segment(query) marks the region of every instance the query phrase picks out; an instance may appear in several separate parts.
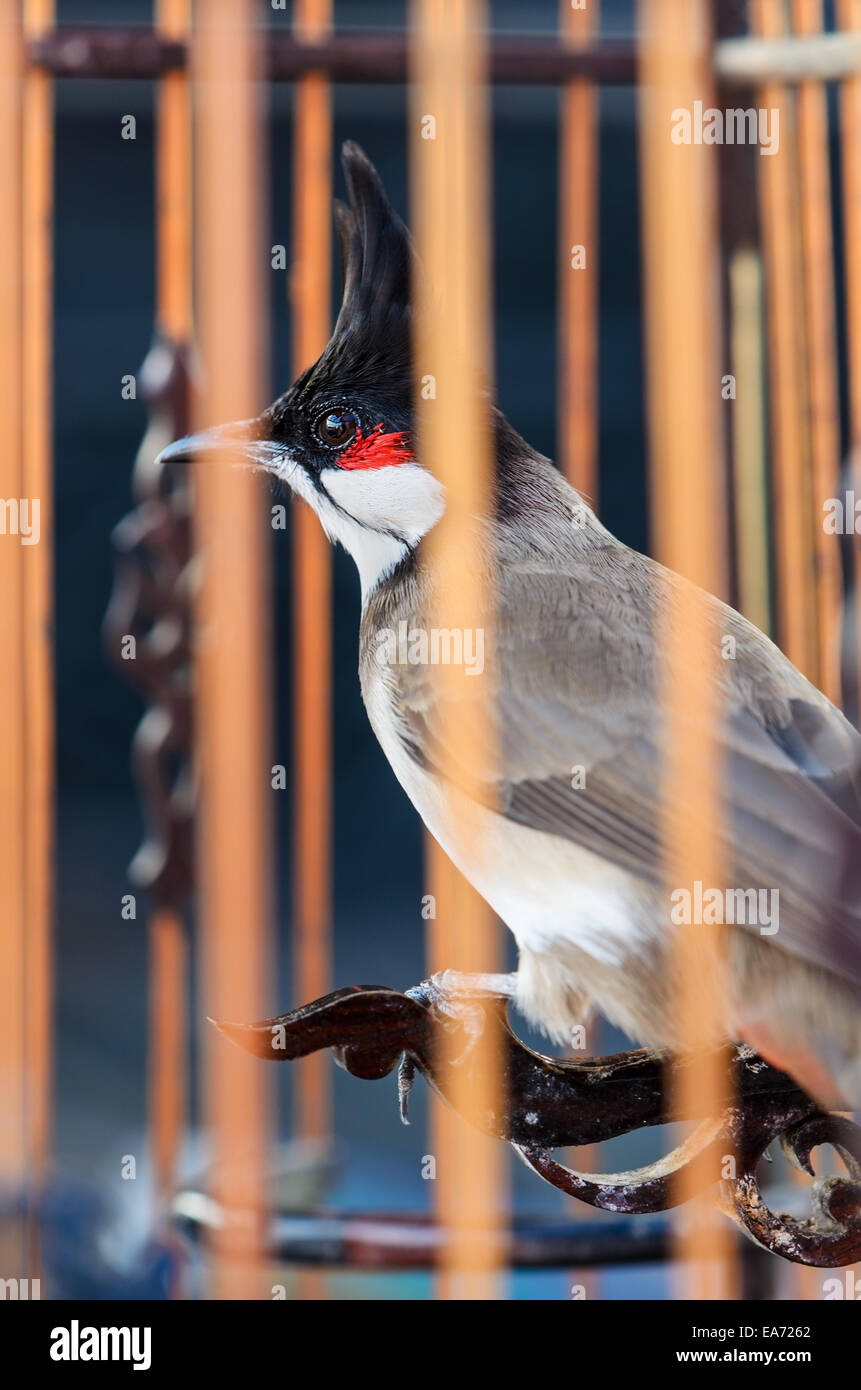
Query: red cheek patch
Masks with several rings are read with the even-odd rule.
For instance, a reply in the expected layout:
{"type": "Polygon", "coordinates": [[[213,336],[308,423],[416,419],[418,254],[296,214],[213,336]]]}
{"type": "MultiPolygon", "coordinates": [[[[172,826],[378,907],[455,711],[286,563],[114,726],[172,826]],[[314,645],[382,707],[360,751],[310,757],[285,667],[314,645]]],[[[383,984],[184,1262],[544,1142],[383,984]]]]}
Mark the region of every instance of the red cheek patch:
{"type": "Polygon", "coordinates": [[[340,455],[338,462],[340,467],[348,470],[371,469],[402,464],[413,460],[414,456],[411,452],[408,433],[404,432],[385,433],[383,424],[379,423],[365,438],[359,429],[348,448],[340,455]]]}

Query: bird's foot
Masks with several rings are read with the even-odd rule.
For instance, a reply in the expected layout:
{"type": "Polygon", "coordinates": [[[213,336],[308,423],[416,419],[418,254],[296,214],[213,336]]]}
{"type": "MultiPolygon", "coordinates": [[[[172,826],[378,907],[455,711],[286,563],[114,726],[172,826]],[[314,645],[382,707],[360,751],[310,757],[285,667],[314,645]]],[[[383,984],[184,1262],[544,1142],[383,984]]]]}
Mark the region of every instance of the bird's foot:
{"type": "MultiPolygon", "coordinates": [[[[469,1056],[483,1031],[485,1013],[481,998],[488,995],[498,998],[513,998],[516,988],[516,974],[488,973],[467,973],[448,969],[441,971],[406,992],[407,996],[426,1006],[442,1020],[463,1029],[467,1039],[466,1046],[459,1056],[448,1059],[452,1065],[461,1065],[469,1056]]],[[[408,1102],[415,1075],[415,1065],[408,1055],[404,1053],[398,1071],[399,1110],[402,1122],[408,1124],[408,1102]]]]}
{"type": "Polygon", "coordinates": [[[460,1017],[460,1007],[464,1000],[470,1000],[482,995],[490,995],[503,998],[512,998],[516,991],[517,973],[468,973],[447,969],[438,972],[420,984],[406,991],[406,995],[450,1017],[460,1017]]]}
{"type": "Polygon", "coordinates": [[[483,1028],[484,1012],[482,996],[510,999],[515,995],[517,977],[515,973],[467,973],[448,969],[439,972],[406,992],[407,996],[423,1004],[444,1020],[450,1020],[463,1027],[470,1041],[468,1048],[461,1057],[452,1060],[459,1063],[467,1055],[483,1028]]]}
{"type": "Polygon", "coordinates": [[[416,1070],[414,1060],[405,1052],[401,1057],[398,1069],[397,1078],[399,1111],[401,1122],[408,1126],[410,1122],[408,1114],[409,1097],[414,1083],[416,1070]]]}

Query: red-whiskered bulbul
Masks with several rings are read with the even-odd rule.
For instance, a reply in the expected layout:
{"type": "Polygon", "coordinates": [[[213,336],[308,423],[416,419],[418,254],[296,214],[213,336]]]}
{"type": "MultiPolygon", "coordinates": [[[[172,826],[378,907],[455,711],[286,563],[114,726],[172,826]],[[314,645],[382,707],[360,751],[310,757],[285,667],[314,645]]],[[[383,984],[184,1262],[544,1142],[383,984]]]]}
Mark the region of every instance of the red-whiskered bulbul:
{"type": "MultiPolygon", "coordinates": [[[[283,481],[315,510],[327,534],[353,555],[361,580],[360,679],[368,717],[397,777],[432,834],[510,928],[520,949],[517,974],[488,982],[511,993],[528,1018],[554,1039],[565,1042],[593,1005],[641,1043],[672,1047],[679,1042],[669,954],[674,932],[718,885],[683,885],[689,898],[669,897],[660,841],[661,733],[659,620],[683,580],[615,539],[549,460],[537,454],[491,406],[496,465],[493,504],[474,558],[491,588],[494,618],[486,671],[466,686],[493,702],[500,743],[496,770],[469,769],[469,784],[490,780],[480,809],[481,849],[460,834],[440,787],[446,732],[433,672],[409,650],[410,634],[429,632],[435,607],[433,562],[424,541],[445,510],[443,489],[421,461],[416,440],[411,295],[414,262],[408,231],[389,205],[374,167],[354,144],[342,152],[351,206],[335,205],[344,272],[343,302],[330,340],[319,360],[258,418],[180,440],[161,455],[168,462],[240,448],[247,462],[283,481]],[[380,633],[407,636],[382,648],[380,633]]],[[[861,822],[858,770],[861,739],[844,717],[751,622],[714,597],[705,601],[717,644],[733,638],[735,657],[714,663],[723,717],[718,731],[725,783],[726,912],[703,919],[729,922],[726,1037],[746,1042],[820,1095],[856,1103],[861,1097],[861,822]]]]}

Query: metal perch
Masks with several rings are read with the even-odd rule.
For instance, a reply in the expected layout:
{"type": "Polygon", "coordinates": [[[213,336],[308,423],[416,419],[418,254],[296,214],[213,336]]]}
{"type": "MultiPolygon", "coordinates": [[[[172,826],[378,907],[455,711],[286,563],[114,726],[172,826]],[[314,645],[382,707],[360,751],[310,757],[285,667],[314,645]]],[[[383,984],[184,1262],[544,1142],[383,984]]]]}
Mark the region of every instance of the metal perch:
{"type": "Polygon", "coordinates": [[[212,1021],[235,1043],[264,1060],[291,1061],[331,1046],[340,1065],[361,1079],[381,1079],[397,1067],[404,1097],[416,1069],[445,1100],[451,1100],[451,1068],[456,1065],[469,1075],[476,1064],[471,1042],[479,1009],[479,1027],[490,1030],[504,1060],[506,1106],[502,1114],[485,1113],[480,1126],[488,1135],[508,1141],[528,1167],[545,1181],[592,1206],[619,1213],[652,1213],[675,1205],[678,1174],[684,1169],[701,1191],[719,1183],[719,1205],[761,1246],[796,1263],[820,1267],[840,1267],[861,1259],[861,1129],[842,1115],[825,1113],[785,1074],[770,1066],[747,1047],[737,1045],[730,1057],[732,1091],[738,1102],[719,1117],[673,1112],[669,1099],[679,1088],[668,1085],[668,1067],[675,1073],[688,1063],[653,1050],[639,1050],[576,1062],[547,1057],[523,1045],[508,1025],[506,999],[479,992],[469,999],[469,1034],[461,1020],[441,1016],[431,1004],[383,986],[356,986],[336,991],[289,1013],[249,1025],[212,1021]],[[645,1127],[691,1118],[702,1121],[685,1143],[652,1165],[618,1174],[585,1174],[564,1166],[551,1156],[550,1149],[600,1142],[645,1127]],[[813,1176],[810,1154],[818,1145],[832,1144],[846,1164],[849,1176],[818,1179],[812,1190],[812,1215],[804,1221],[770,1211],[759,1187],[755,1169],[775,1138],[798,1167],[813,1176]],[[461,1031],[464,1051],[456,1062],[445,1061],[435,1042],[440,1027],[461,1031]],[[734,1155],[736,1176],[726,1180],[720,1170],[727,1155],[734,1155]]]}

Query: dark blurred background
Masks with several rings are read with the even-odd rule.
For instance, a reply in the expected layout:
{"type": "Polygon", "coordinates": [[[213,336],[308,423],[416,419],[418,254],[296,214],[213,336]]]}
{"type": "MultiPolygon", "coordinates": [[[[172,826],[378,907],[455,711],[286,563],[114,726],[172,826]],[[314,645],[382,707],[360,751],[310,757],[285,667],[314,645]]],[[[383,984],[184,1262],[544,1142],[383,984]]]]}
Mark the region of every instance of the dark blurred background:
{"type": "MultiPolygon", "coordinates": [[[[145,404],[121,399],[121,377],[138,371],[151,341],[154,308],[153,90],[147,82],[61,81],[57,87],[55,398],[57,525],[57,698],[59,777],[59,912],[58,1167],[60,1175],[92,1181],[112,1204],[119,1248],[127,1259],[149,1221],[145,1155],[146,915],[141,901],[136,922],[121,919],[127,865],[140,839],[140,817],[129,773],[129,743],[142,707],[102,657],[101,625],[112,584],[111,530],[130,506],[130,472],[146,422],[145,404]],[[120,1158],[131,1152],[139,1157],[137,1183],[120,1181],[120,1158]],[[121,119],[136,116],[137,139],[120,139],[121,119]]],[[[402,988],[422,979],[422,843],[419,820],[400,790],[368,727],[357,683],[358,582],[350,559],[334,555],[335,685],[335,985],[375,981],[402,988]]],[[[493,95],[494,217],[487,236],[494,258],[498,398],[513,424],[538,450],[555,454],[557,94],[554,88],[498,88],[493,95]]],[[[646,543],[635,108],[631,89],[612,89],[601,95],[600,200],[600,515],[617,536],[641,549],[646,543]]],[[[335,1074],[339,1176],[330,1200],[347,1206],[425,1207],[429,1185],[419,1174],[425,1146],[423,1086],[415,1090],[412,1128],[399,1125],[392,1079],[373,1085],[335,1074]]],[[[407,213],[404,88],[342,86],[335,93],[335,149],[347,137],[358,140],[376,163],[395,207],[407,213]]],[[[282,85],[269,91],[270,223],[261,253],[291,240],[292,93],[282,85]]],[[[276,532],[275,640],[278,687],[275,761],[290,764],[290,533],[276,532]]],[[[295,1003],[289,977],[290,853],[289,795],[272,792],[278,801],[277,1008],[295,1003]]],[[[286,274],[271,273],[272,381],[261,382],[261,405],[288,383],[290,334],[286,274]]],[[[150,23],[151,5],[130,0],[60,0],[60,23],[150,23]]],[[[558,0],[498,1],[490,6],[496,31],[554,31],[558,0]]],[[[425,1277],[339,1276],[332,1286],[342,1297],[425,1297],[425,1277]]],[[[341,27],[403,26],[406,7],[394,0],[336,3],[336,22],[341,27]]],[[[604,1275],[603,1297],[657,1296],[666,1286],[660,1269],[640,1269],[604,1275]]],[[[518,1168],[515,1199],[523,1210],[561,1211],[560,1195],[518,1168]]],[[[567,1297],[565,1274],[517,1276],[515,1297],[567,1297]]],[[[631,33],[633,0],[601,0],[603,32],[631,33]]],[[[657,1156],[659,1140],[655,1135],[608,1149],[625,1166],[657,1156]]],[[[278,1068],[280,1131],[289,1133],[289,1069],[278,1068]]],[[[287,27],[292,16],[261,1],[262,22],[287,27]]],[[[606,1030],[605,1051],[622,1044],[606,1030]]]]}

